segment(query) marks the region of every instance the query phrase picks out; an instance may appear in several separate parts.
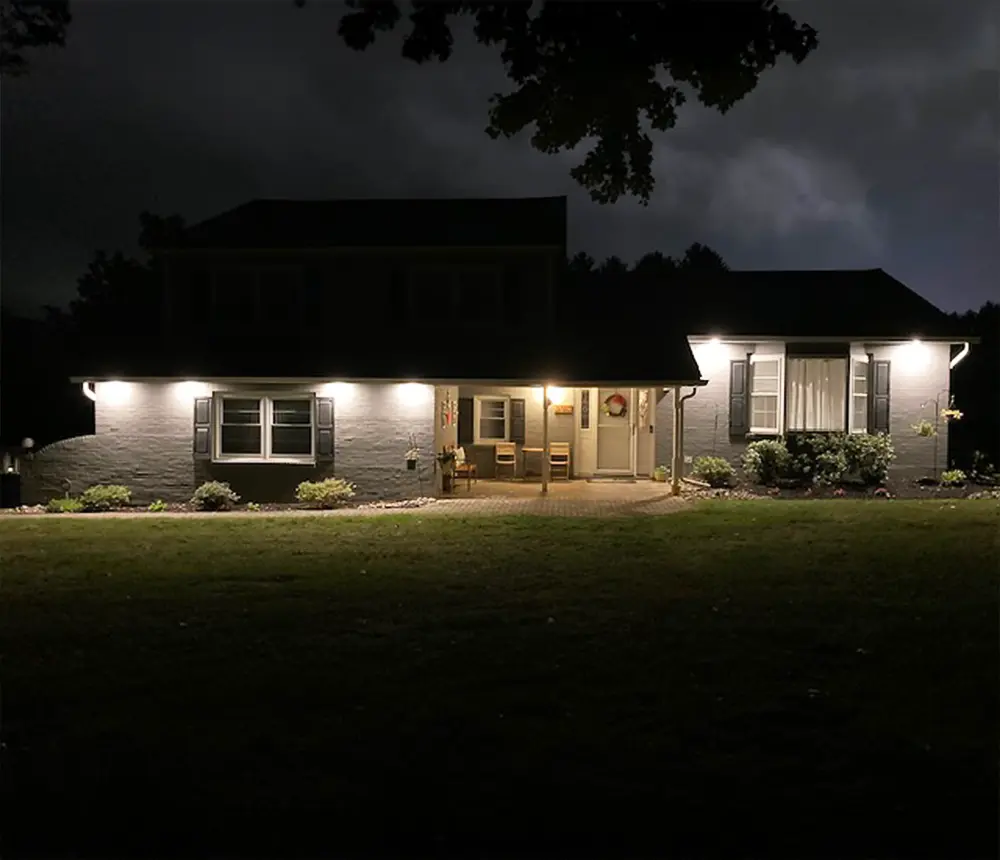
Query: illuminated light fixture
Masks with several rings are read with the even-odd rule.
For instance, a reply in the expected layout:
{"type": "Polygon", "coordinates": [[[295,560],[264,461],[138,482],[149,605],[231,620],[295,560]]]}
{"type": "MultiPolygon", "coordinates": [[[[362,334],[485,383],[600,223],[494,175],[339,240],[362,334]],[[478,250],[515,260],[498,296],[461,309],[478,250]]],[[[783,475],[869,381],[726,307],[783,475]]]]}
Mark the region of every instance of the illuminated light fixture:
{"type": "Polygon", "coordinates": [[[427,401],[427,395],[429,386],[419,383],[414,382],[400,383],[398,389],[399,395],[402,401],[407,405],[415,405],[423,403],[427,401]]]}
{"type": "Polygon", "coordinates": [[[929,352],[927,347],[919,338],[915,338],[905,344],[901,345],[900,350],[900,355],[906,365],[913,369],[918,369],[922,368],[927,364],[929,357],[929,352]]]}
{"type": "Polygon", "coordinates": [[[565,402],[567,395],[567,390],[554,384],[547,384],[547,386],[537,386],[533,388],[534,397],[537,403],[541,404],[543,401],[543,392],[547,387],[549,405],[560,405],[565,402]]]}
{"type": "Polygon", "coordinates": [[[719,337],[712,337],[707,341],[696,345],[693,351],[700,371],[704,376],[720,369],[726,357],[726,351],[719,337]]]}
{"type": "Polygon", "coordinates": [[[200,394],[208,394],[206,383],[195,381],[187,380],[177,383],[174,387],[174,391],[175,395],[178,400],[185,401],[193,399],[200,394]]]}
{"type": "Polygon", "coordinates": [[[336,381],[328,383],[324,385],[322,391],[325,396],[331,396],[336,399],[349,400],[354,392],[354,383],[336,381]]]}
{"type": "Polygon", "coordinates": [[[82,390],[85,396],[96,403],[97,395],[94,386],[94,382],[86,381],[82,385],[82,390]]]}
{"type": "Polygon", "coordinates": [[[949,366],[950,370],[954,369],[968,354],[970,350],[970,346],[969,342],[963,342],[961,351],[950,361],[949,366]]]}
{"type": "Polygon", "coordinates": [[[118,405],[124,403],[129,399],[130,389],[129,383],[116,380],[100,383],[99,394],[101,400],[111,405],[118,405]]]}

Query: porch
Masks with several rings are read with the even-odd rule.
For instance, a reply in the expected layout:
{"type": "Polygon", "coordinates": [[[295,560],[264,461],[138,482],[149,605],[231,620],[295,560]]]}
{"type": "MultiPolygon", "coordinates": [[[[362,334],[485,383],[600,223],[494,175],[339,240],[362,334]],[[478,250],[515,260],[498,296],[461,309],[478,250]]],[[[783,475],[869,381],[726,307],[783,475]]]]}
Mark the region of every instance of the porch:
{"type": "MultiPolygon", "coordinates": [[[[512,497],[556,491],[563,495],[623,493],[623,479],[654,487],[652,480],[656,466],[656,404],[669,394],[667,386],[636,382],[567,386],[551,385],[509,385],[474,382],[435,386],[435,453],[455,452],[458,464],[465,464],[454,477],[454,491],[512,497]],[[601,479],[616,479],[614,484],[592,483],[601,479]],[[479,482],[470,486],[467,471],[479,482]]],[[[443,491],[443,474],[454,470],[452,463],[436,470],[436,489],[443,491]]],[[[675,388],[675,420],[682,413],[683,399],[675,388]]],[[[673,459],[676,466],[681,450],[679,443],[673,459]]]]}

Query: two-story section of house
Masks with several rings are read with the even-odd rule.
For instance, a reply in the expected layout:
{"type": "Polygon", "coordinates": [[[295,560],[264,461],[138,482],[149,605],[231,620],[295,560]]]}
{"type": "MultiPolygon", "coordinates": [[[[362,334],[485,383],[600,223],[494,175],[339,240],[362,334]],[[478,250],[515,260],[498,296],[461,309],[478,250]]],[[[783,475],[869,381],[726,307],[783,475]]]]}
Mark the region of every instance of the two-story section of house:
{"type": "Polygon", "coordinates": [[[698,382],[698,368],[684,337],[598,338],[592,318],[602,306],[570,295],[560,282],[566,259],[566,200],[559,198],[422,200],[252,201],[187,228],[156,254],[164,275],[160,336],[81,356],[77,379],[95,404],[95,436],[65,440],[39,453],[27,482],[30,497],[59,495],[67,480],[75,489],[99,482],[124,482],[138,499],[186,500],[203,480],[227,481],[245,500],[291,501],[298,483],[337,475],[356,483],[361,498],[391,498],[435,491],[435,453],[458,446],[483,478],[493,475],[502,450],[513,449],[516,476],[543,471],[541,452],[554,443],[569,451],[568,476],[650,474],[654,465],[653,406],[663,384],[698,382]],[[599,411],[598,398],[626,404],[611,414],[599,411]],[[419,451],[418,469],[409,469],[406,454],[419,451]]]}

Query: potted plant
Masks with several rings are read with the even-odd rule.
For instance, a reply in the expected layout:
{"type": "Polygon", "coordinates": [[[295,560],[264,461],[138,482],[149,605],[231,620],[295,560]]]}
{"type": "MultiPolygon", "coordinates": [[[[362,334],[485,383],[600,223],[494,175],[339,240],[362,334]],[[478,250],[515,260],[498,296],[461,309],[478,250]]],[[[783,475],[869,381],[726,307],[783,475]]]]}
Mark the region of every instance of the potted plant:
{"type": "Polygon", "coordinates": [[[454,449],[444,448],[436,457],[437,462],[441,470],[442,478],[442,492],[450,492],[452,489],[454,474],[454,468],[456,460],[456,453],[454,449]]]}
{"type": "Polygon", "coordinates": [[[408,470],[416,470],[419,452],[415,446],[411,446],[407,451],[405,455],[405,459],[408,470]]]}
{"type": "Polygon", "coordinates": [[[667,468],[663,465],[659,465],[654,469],[653,474],[653,480],[659,482],[665,482],[667,477],[667,468]]]}

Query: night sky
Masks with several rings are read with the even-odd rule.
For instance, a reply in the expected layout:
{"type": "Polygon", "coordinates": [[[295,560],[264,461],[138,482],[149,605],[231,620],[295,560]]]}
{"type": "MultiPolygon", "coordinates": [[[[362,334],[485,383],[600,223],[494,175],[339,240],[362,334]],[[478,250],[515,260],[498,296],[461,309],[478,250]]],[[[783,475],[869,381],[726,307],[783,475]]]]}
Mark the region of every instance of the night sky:
{"type": "Polygon", "coordinates": [[[314,1],[300,11],[288,0],[273,2],[104,2],[75,2],[67,47],[31,53],[32,73],[3,84],[3,306],[21,311],[67,301],[95,248],[134,250],[140,210],[182,214],[190,223],[255,197],[570,195],[570,249],[633,260],[651,249],[677,255],[694,240],[711,244],[736,268],[844,268],[881,266],[946,310],[964,310],[1000,296],[998,141],[997,4],[991,0],[862,0],[789,3],[788,12],[819,30],[820,47],[799,67],[788,60],[763,76],[757,90],[725,116],[691,103],[682,108],[677,130],[656,136],[656,190],[648,209],[629,201],[601,207],[567,175],[578,155],[547,156],[530,149],[526,134],[512,141],[491,141],[485,134],[488,95],[508,88],[497,53],[461,37],[448,64],[416,66],[398,55],[401,30],[354,54],[335,35],[341,5],[314,1]]]}

